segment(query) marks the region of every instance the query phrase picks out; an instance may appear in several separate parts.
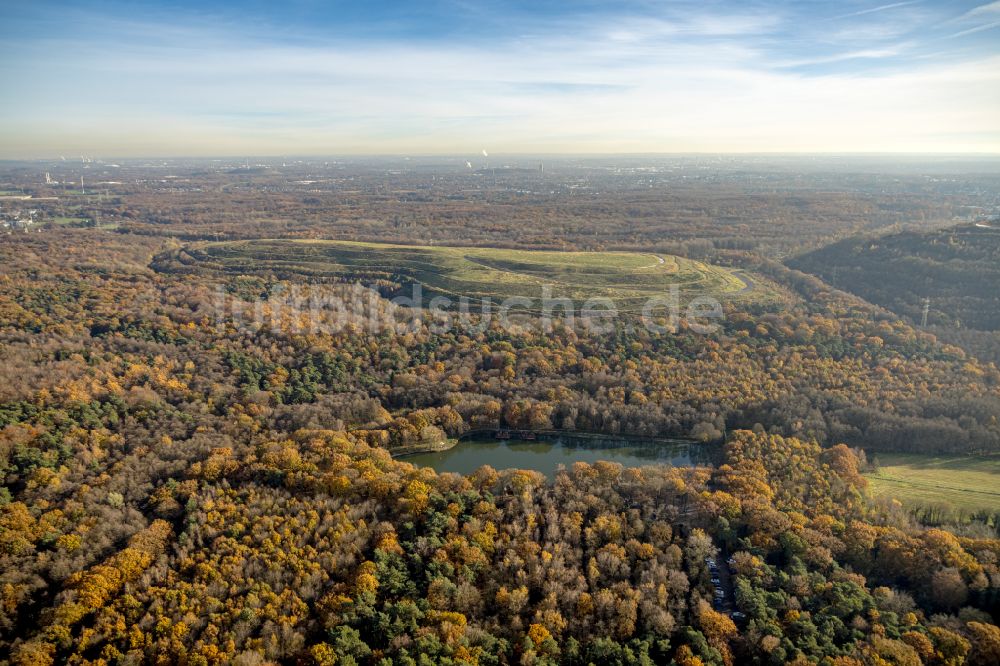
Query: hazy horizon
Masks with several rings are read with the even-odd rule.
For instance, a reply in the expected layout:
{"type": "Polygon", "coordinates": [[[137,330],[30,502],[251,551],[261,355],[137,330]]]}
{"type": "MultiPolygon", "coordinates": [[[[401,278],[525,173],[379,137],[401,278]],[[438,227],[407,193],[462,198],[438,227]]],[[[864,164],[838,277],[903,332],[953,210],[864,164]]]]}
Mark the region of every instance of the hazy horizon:
{"type": "Polygon", "coordinates": [[[9,99],[0,112],[0,160],[85,155],[127,157],[310,156],[333,155],[474,155],[484,148],[495,154],[1000,154],[1000,2],[849,2],[827,7],[771,0],[751,5],[729,2],[699,3],[521,3],[433,2],[415,6],[390,1],[362,7],[341,3],[216,3],[209,9],[198,3],[43,2],[7,8],[0,49],[5,66],[0,78],[9,99]]]}
{"type": "Polygon", "coordinates": [[[593,161],[604,166],[613,166],[608,160],[620,159],[641,163],[669,160],[752,162],[767,166],[785,163],[801,168],[813,163],[849,165],[866,164],[873,167],[908,166],[953,163],[958,161],[1000,165],[1000,152],[836,152],[832,151],[772,152],[666,152],[489,152],[485,157],[480,150],[472,148],[466,152],[407,152],[304,153],[156,154],[122,155],[97,151],[86,154],[47,155],[19,157],[0,157],[0,164],[47,164],[73,166],[98,166],[112,168],[122,165],[141,166],[141,162],[186,163],[224,163],[238,166],[275,167],[324,162],[378,161],[419,163],[422,159],[437,164],[451,164],[469,169],[516,167],[537,168],[539,161],[564,162],[593,161]]]}
{"type": "MultiPolygon", "coordinates": [[[[1000,151],[849,151],[626,151],[534,152],[530,151],[490,152],[486,156],[470,145],[471,157],[506,159],[564,158],[569,159],[618,157],[642,159],[693,157],[788,158],[893,158],[916,159],[922,158],[941,159],[952,158],[1000,159],[1000,151]]],[[[81,156],[89,162],[99,160],[104,162],[118,158],[133,160],[147,159],[216,161],[225,160],[267,159],[304,160],[363,158],[380,159],[417,159],[421,158],[442,159],[450,158],[468,160],[470,151],[420,152],[341,152],[291,153],[283,152],[261,153],[207,153],[203,154],[161,153],[126,155],[98,151],[80,155],[49,153],[37,156],[0,158],[0,162],[27,162],[50,161],[80,162],[81,156]]]]}

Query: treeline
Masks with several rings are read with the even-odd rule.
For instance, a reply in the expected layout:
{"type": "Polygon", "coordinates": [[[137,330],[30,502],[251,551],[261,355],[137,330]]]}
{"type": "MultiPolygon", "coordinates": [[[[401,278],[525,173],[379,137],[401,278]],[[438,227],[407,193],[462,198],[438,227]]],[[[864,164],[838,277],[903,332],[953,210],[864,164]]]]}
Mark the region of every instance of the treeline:
{"type": "Polygon", "coordinates": [[[946,450],[996,450],[999,371],[815,279],[776,265],[758,265],[788,289],[787,308],[729,309],[723,329],[711,335],[618,330],[598,337],[565,328],[436,332],[398,312],[400,327],[373,332],[350,322],[321,334],[304,331],[277,311],[259,327],[242,325],[216,311],[217,288],[235,298],[279,295],[276,282],[159,274],[147,268],[160,242],[70,230],[14,239],[0,249],[6,271],[0,278],[0,656],[18,663],[178,662],[453,663],[742,663],[911,661],[990,663],[999,542],[919,529],[907,514],[868,500],[853,452],[839,444],[946,450]],[[604,464],[576,467],[550,481],[530,472],[484,470],[467,478],[434,474],[391,459],[394,447],[498,425],[728,438],[725,465],[712,470],[626,469],[604,464]],[[733,555],[739,626],[713,608],[711,576],[704,559],[733,555]]]}
{"type": "MultiPolygon", "coordinates": [[[[287,438],[213,449],[177,477],[156,486],[147,499],[151,523],[132,537],[127,547],[74,574],[35,627],[22,626],[10,653],[15,664],[100,658],[108,661],[366,663],[646,663],[709,664],[811,662],[993,663],[1000,631],[990,620],[998,601],[997,541],[956,539],[945,531],[909,531],[880,523],[889,517],[871,513],[856,456],[843,445],[826,450],[796,440],[746,432],[733,433],[718,470],[654,467],[631,471],[613,463],[577,464],[548,481],[535,472],[480,470],[465,478],[415,468],[335,431],[300,431],[287,438]],[[707,560],[729,558],[739,624],[713,608],[707,560]],[[179,526],[172,548],[164,549],[171,523],[179,526]]],[[[6,528],[39,554],[49,550],[25,513],[26,506],[17,501],[2,509],[6,528]]],[[[74,548],[73,531],[58,538],[56,548],[74,548]]]]}
{"type": "Polygon", "coordinates": [[[1000,230],[965,224],[946,229],[921,233],[909,231],[878,237],[857,237],[838,242],[793,259],[788,265],[820,276],[829,283],[885,307],[915,323],[922,322],[924,305],[928,305],[928,324],[993,331],[1000,329],[1000,230]]]}

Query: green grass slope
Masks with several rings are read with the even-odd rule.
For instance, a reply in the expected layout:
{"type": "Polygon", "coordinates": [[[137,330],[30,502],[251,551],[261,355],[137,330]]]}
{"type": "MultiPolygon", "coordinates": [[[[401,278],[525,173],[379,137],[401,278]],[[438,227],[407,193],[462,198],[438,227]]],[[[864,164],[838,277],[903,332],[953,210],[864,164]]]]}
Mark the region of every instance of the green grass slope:
{"type": "Polygon", "coordinates": [[[627,252],[559,252],[435,246],[413,246],[343,241],[253,240],[201,244],[185,248],[155,262],[160,270],[182,269],[240,274],[272,274],[281,278],[332,279],[402,285],[421,282],[425,296],[444,295],[454,299],[463,296],[478,301],[488,297],[496,303],[515,295],[540,300],[543,286],[549,285],[552,297],[573,299],[578,305],[591,298],[610,298],[621,311],[638,311],[649,297],[667,295],[671,285],[678,285],[682,304],[697,296],[709,296],[723,300],[764,298],[768,291],[755,280],[752,285],[728,269],[674,256],[627,252]]]}

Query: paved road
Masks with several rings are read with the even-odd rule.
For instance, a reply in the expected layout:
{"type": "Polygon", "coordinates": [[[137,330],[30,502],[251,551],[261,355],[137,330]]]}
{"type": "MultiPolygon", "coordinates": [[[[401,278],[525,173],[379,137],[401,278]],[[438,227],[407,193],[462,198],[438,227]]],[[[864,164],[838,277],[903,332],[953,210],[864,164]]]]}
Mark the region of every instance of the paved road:
{"type": "Polygon", "coordinates": [[[652,256],[657,259],[657,263],[655,263],[638,267],[636,270],[640,270],[654,267],[665,263],[665,259],[659,255],[652,254],[652,256]]]}
{"type": "Polygon", "coordinates": [[[741,271],[734,271],[734,273],[747,285],[737,293],[743,294],[747,293],[754,289],[755,285],[753,281],[745,272],[741,271]]]}
{"type": "Polygon", "coordinates": [[[728,562],[728,553],[721,552],[717,560],[720,583],[726,596],[725,597],[722,612],[727,615],[731,615],[735,608],[735,603],[734,588],[732,582],[732,574],[728,562]]]}

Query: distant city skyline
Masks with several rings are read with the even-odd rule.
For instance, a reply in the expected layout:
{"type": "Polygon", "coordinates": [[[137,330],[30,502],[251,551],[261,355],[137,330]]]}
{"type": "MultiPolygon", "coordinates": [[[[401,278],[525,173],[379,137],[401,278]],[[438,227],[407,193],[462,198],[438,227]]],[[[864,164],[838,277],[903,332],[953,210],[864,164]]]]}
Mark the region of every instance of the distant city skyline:
{"type": "Polygon", "coordinates": [[[779,2],[479,2],[475,0],[364,3],[316,2],[42,2],[6,4],[0,31],[0,78],[5,102],[0,107],[0,159],[105,156],[427,154],[528,153],[827,152],[1000,153],[1000,2],[925,1],[814,3],[779,2]]]}

